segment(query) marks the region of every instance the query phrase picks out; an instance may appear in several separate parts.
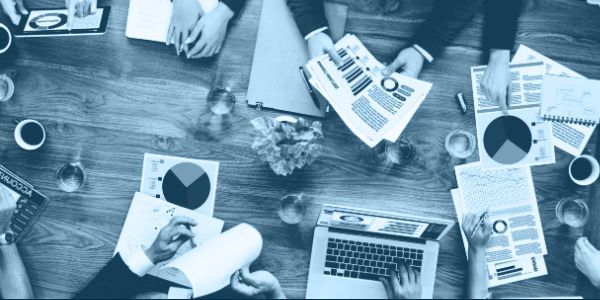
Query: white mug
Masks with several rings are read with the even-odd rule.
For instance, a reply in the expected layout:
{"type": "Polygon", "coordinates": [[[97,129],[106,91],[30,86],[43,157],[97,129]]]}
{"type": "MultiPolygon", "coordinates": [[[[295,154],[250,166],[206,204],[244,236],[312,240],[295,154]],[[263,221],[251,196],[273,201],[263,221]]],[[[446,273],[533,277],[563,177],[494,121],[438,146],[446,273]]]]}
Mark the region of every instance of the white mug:
{"type": "Polygon", "coordinates": [[[8,27],[2,23],[0,23],[0,30],[6,31],[6,32],[8,36],[8,41],[5,47],[1,49],[0,50],[0,54],[5,53],[11,47],[12,41],[12,34],[8,27]]]}
{"type": "Polygon", "coordinates": [[[577,184],[582,186],[586,186],[591,184],[595,182],[599,178],[600,174],[600,165],[598,161],[593,157],[589,155],[581,155],[581,156],[574,158],[569,165],[569,175],[572,181],[577,184]],[[579,159],[583,159],[587,160],[590,164],[591,168],[590,175],[586,178],[582,179],[578,179],[573,176],[572,171],[572,167],[574,162],[579,159]]]}
{"type": "Polygon", "coordinates": [[[46,138],[46,133],[45,129],[41,123],[35,120],[29,119],[21,121],[15,121],[17,122],[14,133],[15,141],[22,149],[30,151],[36,150],[40,148],[45,142],[46,138]],[[34,145],[29,143],[23,138],[22,131],[24,126],[31,123],[37,124],[41,128],[42,132],[42,138],[40,142],[34,145]]]}

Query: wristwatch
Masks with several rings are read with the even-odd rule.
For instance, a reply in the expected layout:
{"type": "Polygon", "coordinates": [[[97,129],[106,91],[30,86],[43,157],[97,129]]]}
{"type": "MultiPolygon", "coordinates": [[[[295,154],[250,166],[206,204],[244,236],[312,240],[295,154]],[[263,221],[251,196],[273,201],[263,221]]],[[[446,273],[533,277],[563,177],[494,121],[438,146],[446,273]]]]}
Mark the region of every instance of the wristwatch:
{"type": "Polygon", "coordinates": [[[15,237],[14,233],[10,232],[6,232],[8,233],[1,234],[0,237],[0,246],[5,245],[10,245],[14,243],[15,241],[15,237]]]}

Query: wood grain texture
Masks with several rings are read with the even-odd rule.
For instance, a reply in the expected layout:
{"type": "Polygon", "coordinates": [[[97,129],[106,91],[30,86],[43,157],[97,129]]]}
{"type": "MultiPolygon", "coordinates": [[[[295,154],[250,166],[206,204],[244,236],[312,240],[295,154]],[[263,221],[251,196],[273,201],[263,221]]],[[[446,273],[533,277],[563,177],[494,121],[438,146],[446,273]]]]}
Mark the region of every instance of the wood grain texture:
{"type": "MultiPolygon", "coordinates": [[[[215,216],[224,219],[227,229],[243,221],[257,227],[265,239],[263,254],[253,267],[271,270],[280,280],[286,293],[293,298],[304,298],[314,223],[322,203],[329,203],[447,218],[456,218],[449,191],[456,186],[453,167],[466,161],[450,158],[443,146],[445,135],[456,128],[476,132],[473,111],[461,115],[454,99],[455,92],[463,91],[471,103],[470,66],[485,63],[485,54],[481,47],[482,15],[477,15],[457,39],[435,62],[424,69],[422,79],[433,82],[434,88],[403,134],[417,149],[416,159],[404,168],[390,168],[376,165],[371,151],[353,136],[336,115],[324,119],[324,154],[309,168],[295,172],[291,177],[278,177],[252,153],[250,148],[253,138],[250,120],[258,116],[279,114],[267,111],[259,112],[246,106],[245,100],[262,0],[249,0],[241,15],[231,24],[222,54],[216,58],[192,61],[177,56],[173,48],[161,44],[127,39],[124,35],[128,1],[106,0],[99,4],[113,6],[107,34],[95,37],[17,39],[10,53],[0,58],[1,69],[15,74],[16,94],[10,102],[0,104],[0,162],[32,182],[51,198],[52,202],[31,232],[19,245],[38,297],[45,298],[69,297],[82,288],[111,257],[134,192],[139,189],[143,154],[149,152],[221,161],[215,216]],[[13,142],[11,121],[15,116],[39,119],[47,128],[48,142],[39,152],[23,152],[13,142]],[[68,194],[59,191],[54,182],[54,171],[64,163],[77,158],[83,162],[89,173],[89,180],[79,192],[68,194]],[[288,226],[281,222],[276,214],[280,198],[290,192],[303,192],[309,199],[308,215],[299,226],[288,226]],[[219,83],[234,90],[237,100],[232,117],[225,121],[208,113],[205,99],[210,87],[219,83]]],[[[600,78],[600,10],[577,0],[532,0],[527,2],[516,39],[591,78],[600,78]]],[[[497,296],[512,297],[574,295],[577,273],[573,263],[573,243],[582,233],[559,225],[553,208],[561,198],[590,198],[590,190],[569,184],[566,171],[571,156],[557,149],[557,164],[533,168],[536,190],[549,253],[546,259],[549,271],[547,276],[494,289],[497,296]]],[[[373,7],[356,0],[337,0],[351,5],[346,32],[355,33],[380,60],[390,62],[431,10],[432,1],[400,0],[398,10],[385,14],[375,6],[386,1],[370,1],[373,7]]],[[[435,291],[435,298],[452,298],[464,296],[466,261],[459,231],[456,226],[442,242],[435,291]]],[[[36,7],[58,7],[64,2],[56,0],[42,0],[26,3],[36,7]]],[[[597,234],[597,222],[590,222],[590,232],[597,234]]],[[[594,197],[591,207],[600,214],[594,197]]],[[[594,138],[588,147],[595,151],[594,138]]],[[[466,162],[478,160],[476,155],[466,162]]]]}

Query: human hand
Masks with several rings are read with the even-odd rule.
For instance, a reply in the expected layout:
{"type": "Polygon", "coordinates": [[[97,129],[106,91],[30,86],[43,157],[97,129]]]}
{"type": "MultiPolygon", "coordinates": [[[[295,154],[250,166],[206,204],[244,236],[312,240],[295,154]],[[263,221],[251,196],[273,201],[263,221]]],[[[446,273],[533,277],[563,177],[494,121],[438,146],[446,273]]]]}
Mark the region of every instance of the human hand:
{"type": "Polygon", "coordinates": [[[24,8],[23,0],[0,0],[0,5],[5,14],[9,17],[14,25],[18,25],[20,21],[22,15],[27,15],[28,11],[24,8]]]}
{"type": "Polygon", "coordinates": [[[187,240],[196,237],[189,227],[194,226],[198,225],[193,219],[180,216],[172,218],[168,225],[161,229],[158,235],[152,245],[145,252],[149,259],[155,264],[168,260],[174,256],[177,251],[187,240]]]}
{"type": "Polygon", "coordinates": [[[489,62],[481,82],[481,88],[488,101],[492,101],[498,103],[505,115],[507,114],[508,102],[512,94],[511,75],[509,67],[510,59],[510,50],[491,49],[489,62]]]}
{"type": "Polygon", "coordinates": [[[598,288],[600,288],[600,253],[589,241],[586,237],[582,237],[577,240],[575,247],[575,252],[574,256],[577,269],[580,271],[589,279],[592,284],[598,288]]]}
{"type": "Polygon", "coordinates": [[[16,208],[16,202],[12,198],[9,192],[0,187],[0,234],[8,232],[11,220],[16,208]]]}
{"type": "Polygon", "coordinates": [[[420,299],[422,295],[421,278],[420,273],[409,266],[408,267],[401,265],[399,269],[400,275],[393,269],[391,273],[391,276],[387,278],[381,277],[380,280],[384,286],[389,299],[420,299]]]}
{"type": "Polygon", "coordinates": [[[231,286],[234,291],[246,297],[254,297],[259,295],[263,295],[269,299],[285,299],[286,297],[282,291],[278,280],[270,273],[266,271],[258,271],[251,273],[247,267],[237,271],[231,277],[231,286]]]}
{"type": "Polygon", "coordinates": [[[215,9],[205,15],[198,21],[189,37],[185,41],[186,47],[188,47],[195,43],[192,49],[188,51],[186,49],[187,58],[199,58],[212,56],[220,52],[222,46],[226,36],[228,24],[231,19],[234,15],[234,13],[227,5],[220,1],[215,9]]]}
{"type": "Polygon", "coordinates": [[[395,60],[388,66],[383,71],[383,75],[388,76],[396,71],[401,68],[402,70],[401,74],[410,77],[417,78],[421,71],[425,60],[423,56],[413,47],[408,47],[399,52],[395,60]]]}
{"type": "Polygon", "coordinates": [[[68,10],[67,27],[68,31],[72,30],[75,16],[77,13],[77,17],[84,17],[96,13],[97,7],[97,0],[65,0],[66,6],[68,10]]]}
{"type": "Polygon", "coordinates": [[[184,43],[188,38],[190,33],[202,15],[204,13],[200,4],[197,0],[173,0],[173,8],[167,36],[166,45],[170,45],[172,42],[175,46],[175,49],[178,55],[184,50],[184,43]]]}
{"type": "Polygon", "coordinates": [[[463,222],[462,228],[464,232],[467,237],[469,244],[474,250],[480,250],[484,249],[489,240],[492,233],[492,224],[487,216],[484,217],[484,220],[475,233],[473,234],[482,215],[487,213],[487,211],[481,211],[474,214],[468,214],[463,217],[463,222]]]}
{"type": "Polygon", "coordinates": [[[309,55],[311,59],[325,54],[328,54],[335,64],[339,65],[342,61],[341,57],[338,54],[333,41],[330,36],[323,32],[321,32],[308,39],[307,43],[309,55]]]}

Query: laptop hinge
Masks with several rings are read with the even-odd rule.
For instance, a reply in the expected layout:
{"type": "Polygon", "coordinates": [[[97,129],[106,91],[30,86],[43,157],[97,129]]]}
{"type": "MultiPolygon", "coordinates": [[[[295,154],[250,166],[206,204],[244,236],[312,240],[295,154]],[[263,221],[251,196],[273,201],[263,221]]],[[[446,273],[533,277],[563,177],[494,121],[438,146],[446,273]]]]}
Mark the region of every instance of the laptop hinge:
{"type": "Polygon", "coordinates": [[[413,243],[426,244],[427,240],[415,238],[396,236],[379,233],[363,232],[332,227],[331,226],[327,228],[329,228],[329,232],[336,233],[346,234],[355,236],[359,236],[375,238],[383,238],[389,240],[399,241],[413,243]]]}

